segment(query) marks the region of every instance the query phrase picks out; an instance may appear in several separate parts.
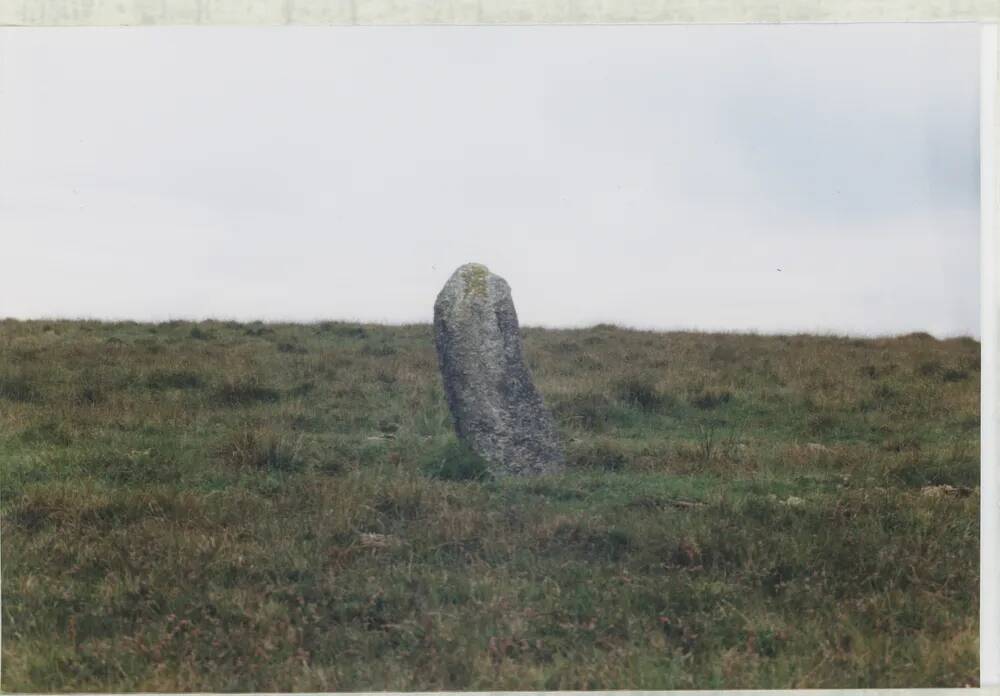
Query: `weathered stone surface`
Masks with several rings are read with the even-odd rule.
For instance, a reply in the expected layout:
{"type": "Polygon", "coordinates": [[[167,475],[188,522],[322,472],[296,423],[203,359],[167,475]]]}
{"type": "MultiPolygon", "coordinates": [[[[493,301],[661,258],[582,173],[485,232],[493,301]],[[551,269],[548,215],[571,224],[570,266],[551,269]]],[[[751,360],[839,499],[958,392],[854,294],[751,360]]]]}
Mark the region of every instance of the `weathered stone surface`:
{"type": "Polygon", "coordinates": [[[446,396],[459,438],[490,463],[495,474],[522,475],[548,473],[558,470],[565,460],[552,417],[545,407],[522,357],[522,344],[517,317],[508,283],[480,264],[466,264],[455,271],[437,297],[434,308],[435,339],[446,396]]]}

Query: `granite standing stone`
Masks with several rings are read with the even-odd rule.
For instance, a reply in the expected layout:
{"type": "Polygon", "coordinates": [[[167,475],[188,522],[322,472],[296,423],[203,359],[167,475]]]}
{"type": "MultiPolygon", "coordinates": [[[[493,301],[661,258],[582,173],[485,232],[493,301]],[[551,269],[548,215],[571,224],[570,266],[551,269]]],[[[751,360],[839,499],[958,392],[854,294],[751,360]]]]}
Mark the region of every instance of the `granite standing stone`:
{"type": "Polygon", "coordinates": [[[459,438],[490,463],[493,472],[502,475],[525,475],[550,473],[562,468],[564,457],[553,420],[535,386],[523,358],[518,321],[508,283],[480,264],[465,264],[455,271],[437,297],[434,308],[435,341],[447,400],[459,438]]]}

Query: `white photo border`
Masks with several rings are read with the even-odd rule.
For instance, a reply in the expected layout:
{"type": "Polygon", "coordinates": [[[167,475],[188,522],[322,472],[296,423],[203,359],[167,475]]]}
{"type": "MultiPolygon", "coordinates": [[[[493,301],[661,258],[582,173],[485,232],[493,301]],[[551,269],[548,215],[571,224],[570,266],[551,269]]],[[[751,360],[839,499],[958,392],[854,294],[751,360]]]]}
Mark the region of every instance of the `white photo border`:
{"type": "MultiPolygon", "coordinates": [[[[1000,360],[1000,227],[998,173],[1000,169],[1000,81],[997,24],[1000,20],[1000,0],[837,0],[719,0],[709,3],[692,0],[162,0],[0,0],[0,27],[74,26],[279,25],[462,25],[814,23],[877,22],[972,22],[981,24],[981,119],[980,123],[981,219],[981,442],[980,689],[1000,689],[1000,454],[997,431],[1000,418],[1000,360]]],[[[846,694],[853,690],[833,690],[813,693],[846,694]]]]}

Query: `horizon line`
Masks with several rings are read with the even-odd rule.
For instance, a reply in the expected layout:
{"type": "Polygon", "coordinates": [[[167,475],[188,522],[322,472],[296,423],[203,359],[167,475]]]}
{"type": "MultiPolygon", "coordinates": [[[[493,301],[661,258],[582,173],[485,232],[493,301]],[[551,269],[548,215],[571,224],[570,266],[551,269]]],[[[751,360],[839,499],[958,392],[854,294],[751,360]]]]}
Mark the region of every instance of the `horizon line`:
{"type": "MultiPolygon", "coordinates": [[[[744,335],[771,337],[810,336],[832,338],[876,340],[920,336],[929,337],[939,341],[969,339],[981,344],[981,337],[969,333],[939,334],[917,328],[910,331],[891,333],[855,333],[819,327],[812,330],[782,330],[701,328],[681,325],[660,328],[623,324],[612,321],[598,321],[590,324],[562,325],[540,324],[521,324],[520,329],[560,331],[582,331],[606,328],[645,333],[682,333],[744,335]]],[[[269,324],[299,326],[318,325],[326,323],[392,327],[433,326],[433,319],[422,321],[374,321],[323,317],[307,319],[271,319],[263,318],[245,319],[210,317],[197,318],[185,317],[173,317],[166,319],[102,318],[96,317],[44,316],[26,318],[13,316],[0,316],[0,323],[15,322],[35,323],[48,322],[151,325],[215,323],[220,324],[269,324]]]]}

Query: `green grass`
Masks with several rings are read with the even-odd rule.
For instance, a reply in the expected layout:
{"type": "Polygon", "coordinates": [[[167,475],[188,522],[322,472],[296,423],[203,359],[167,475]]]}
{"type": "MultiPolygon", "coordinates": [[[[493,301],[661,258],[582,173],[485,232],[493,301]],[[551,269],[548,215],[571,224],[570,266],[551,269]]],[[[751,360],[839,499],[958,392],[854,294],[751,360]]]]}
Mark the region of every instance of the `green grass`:
{"type": "Polygon", "coordinates": [[[390,327],[332,322],[306,325],[171,322],[166,324],[4,321],[0,323],[0,510],[2,514],[3,689],[9,691],[95,691],[476,690],[958,686],[978,683],[979,343],[968,339],[942,341],[920,334],[888,339],[635,332],[604,325],[585,330],[524,330],[526,356],[567,445],[568,471],[556,477],[492,480],[474,456],[455,443],[441,388],[429,325],[390,327]]]}

